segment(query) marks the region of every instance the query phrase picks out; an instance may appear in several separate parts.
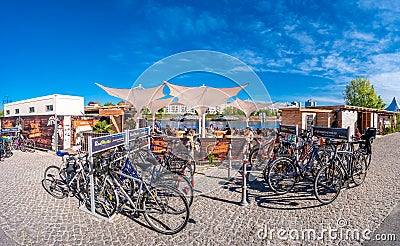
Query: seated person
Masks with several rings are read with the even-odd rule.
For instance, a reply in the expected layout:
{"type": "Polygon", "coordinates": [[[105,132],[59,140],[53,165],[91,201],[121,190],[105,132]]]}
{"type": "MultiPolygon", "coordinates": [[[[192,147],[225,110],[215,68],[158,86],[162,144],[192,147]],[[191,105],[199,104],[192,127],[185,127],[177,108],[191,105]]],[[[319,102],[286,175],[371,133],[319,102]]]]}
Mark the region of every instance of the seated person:
{"type": "Polygon", "coordinates": [[[226,131],[223,137],[225,138],[227,136],[231,136],[232,134],[231,130],[228,124],[226,124],[226,126],[224,130],[225,131],[226,131]]]}
{"type": "Polygon", "coordinates": [[[215,135],[215,129],[213,124],[210,124],[210,125],[207,131],[207,135],[210,137],[214,137],[215,135]]]}
{"type": "Polygon", "coordinates": [[[253,130],[249,127],[246,127],[245,131],[244,136],[248,145],[249,149],[252,149],[253,147],[254,134],[253,130]]]}
{"type": "Polygon", "coordinates": [[[361,136],[361,133],[360,133],[358,128],[355,128],[355,132],[354,137],[355,140],[360,140],[361,136]]]}

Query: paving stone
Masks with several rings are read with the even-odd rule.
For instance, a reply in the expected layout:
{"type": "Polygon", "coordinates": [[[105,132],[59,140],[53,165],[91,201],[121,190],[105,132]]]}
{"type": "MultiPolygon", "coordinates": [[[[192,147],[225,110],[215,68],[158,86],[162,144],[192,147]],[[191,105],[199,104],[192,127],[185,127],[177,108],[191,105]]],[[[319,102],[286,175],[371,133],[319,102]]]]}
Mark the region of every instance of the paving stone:
{"type": "Polygon", "coordinates": [[[257,179],[249,183],[249,205],[244,207],[238,205],[241,200],[241,176],[236,171],[242,166],[240,161],[233,162],[236,178],[227,184],[227,163],[215,168],[203,168],[196,178],[196,196],[191,209],[191,219],[186,228],[178,234],[170,236],[157,233],[147,227],[143,216],[133,220],[119,213],[111,222],[103,221],[88,214],[79,209],[77,200],[73,197],[58,199],[51,197],[42,187],[41,182],[45,168],[50,165],[61,165],[61,159],[53,154],[44,152],[26,153],[15,151],[13,156],[0,163],[0,212],[0,245],[52,245],[56,244],[63,245],[175,245],[179,244],[192,245],[324,245],[328,244],[343,245],[361,245],[362,239],[330,239],[325,233],[321,240],[308,240],[282,239],[275,233],[271,239],[258,237],[265,230],[280,230],[304,232],[314,230],[319,233],[324,229],[368,230],[375,231],[400,200],[400,189],[399,184],[400,166],[397,162],[400,158],[400,133],[375,139],[373,146],[373,154],[371,166],[365,181],[361,186],[342,191],[337,199],[331,204],[323,206],[313,197],[311,182],[301,182],[295,187],[295,191],[285,195],[276,195],[267,188],[261,175],[254,174],[257,179]],[[346,221],[344,227],[338,227],[338,220],[346,221]]]}

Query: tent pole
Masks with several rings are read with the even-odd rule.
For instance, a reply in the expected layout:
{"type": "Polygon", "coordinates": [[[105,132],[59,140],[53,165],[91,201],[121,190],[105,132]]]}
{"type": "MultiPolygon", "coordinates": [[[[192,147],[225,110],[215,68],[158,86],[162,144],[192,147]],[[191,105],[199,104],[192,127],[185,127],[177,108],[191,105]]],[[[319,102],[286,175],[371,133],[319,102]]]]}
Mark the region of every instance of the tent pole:
{"type": "Polygon", "coordinates": [[[152,131],[154,135],[155,129],[155,114],[156,113],[152,114],[152,131]]]}
{"type": "Polygon", "coordinates": [[[198,118],[199,128],[199,136],[202,136],[202,131],[201,120],[201,116],[200,114],[198,118]]]}
{"type": "Polygon", "coordinates": [[[202,138],[206,137],[205,136],[205,113],[203,113],[202,118],[202,138]]]}

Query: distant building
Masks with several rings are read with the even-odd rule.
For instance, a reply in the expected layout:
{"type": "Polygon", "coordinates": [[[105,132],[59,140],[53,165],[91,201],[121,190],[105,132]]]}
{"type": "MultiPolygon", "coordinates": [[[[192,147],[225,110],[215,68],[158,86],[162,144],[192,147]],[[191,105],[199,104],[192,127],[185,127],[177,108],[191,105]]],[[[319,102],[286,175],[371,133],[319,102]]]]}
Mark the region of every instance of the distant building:
{"type": "Polygon", "coordinates": [[[17,127],[21,129],[23,136],[34,140],[37,148],[53,150],[68,148],[74,143],[75,133],[74,125],[76,121],[84,112],[84,97],[64,95],[56,94],[51,95],[23,100],[4,104],[4,116],[1,120],[1,128],[10,128],[17,127]]]}
{"type": "Polygon", "coordinates": [[[290,103],[291,105],[289,106],[292,106],[300,108],[301,106],[301,102],[294,101],[290,103]]]}
{"type": "Polygon", "coordinates": [[[4,104],[4,117],[21,116],[44,115],[81,115],[84,111],[84,97],[56,94],[44,96],[8,103],[4,104]]]}
{"type": "Polygon", "coordinates": [[[386,127],[390,126],[390,122],[397,122],[396,115],[391,112],[384,110],[344,105],[340,105],[336,106],[324,106],[301,108],[297,108],[291,107],[281,108],[282,114],[282,125],[298,125],[300,129],[308,129],[312,126],[318,126],[331,127],[333,122],[337,119],[339,128],[345,128],[349,127],[351,134],[354,134],[355,128],[358,128],[361,132],[370,127],[378,128],[378,132],[382,133],[386,127]]]}
{"type": "Polygon", "coordinates": [[[167,114],[179,114],[190,113],[194,113],[196,112],[192,109],[190,107],[178,102],[174,102],[164,107],[164,113],[167,114]]]}
{"type": "Polygon", "coordinates": [[[311,99],[310,99],[306,101],[304,105],[306,106],[304,107],[313,107],[317,106],[317,103],[311,99]]]}

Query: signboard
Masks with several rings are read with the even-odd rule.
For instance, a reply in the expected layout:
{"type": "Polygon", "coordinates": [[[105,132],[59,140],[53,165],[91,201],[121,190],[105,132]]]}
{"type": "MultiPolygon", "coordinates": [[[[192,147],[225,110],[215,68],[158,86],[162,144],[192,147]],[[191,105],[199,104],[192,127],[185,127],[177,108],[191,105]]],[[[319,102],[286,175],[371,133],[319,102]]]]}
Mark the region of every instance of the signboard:
{"type": "Polygon", "coordinates": [[[314,126],[312,127],[313,133],[313,135],[319,137],[330,138],[346,140],[349,140],[350,136],[350,132],[349,128],[334,128],[324,127],[314,126]]]}
{"type": "Polygon", "coordinates": [[[147,127],[145,128],[136,129],[132,130],[128,130],[128,141],[132,141],[139,138],[146,137],[149,135],[149,128],[147,127]]]}
{"type": "Polygon", "coordinates": [[[285,125],[280,125],[280,131],[281,133],[285,133],[292,134],[297,136],[298,134],[298,129],[297,125],[293,126],[285,125]]]}
{"type": "Polygon", "coordinates": [[[117,146],[125,144],[125,133],[117,133],[119,134],[114,134],[101,137],[92,138],[91,140],[91,144],[92,148],[91,150],[92,154],[95,153],[103,151],[117,146]]]}
{"type": "Polygon", "coordinates": [[[18,132],[20,128],[18,127],[14,127],[10,128],[1,128],[1,132],[4,133],[11,133],[11,132],[13,133],[18,132]]]}

